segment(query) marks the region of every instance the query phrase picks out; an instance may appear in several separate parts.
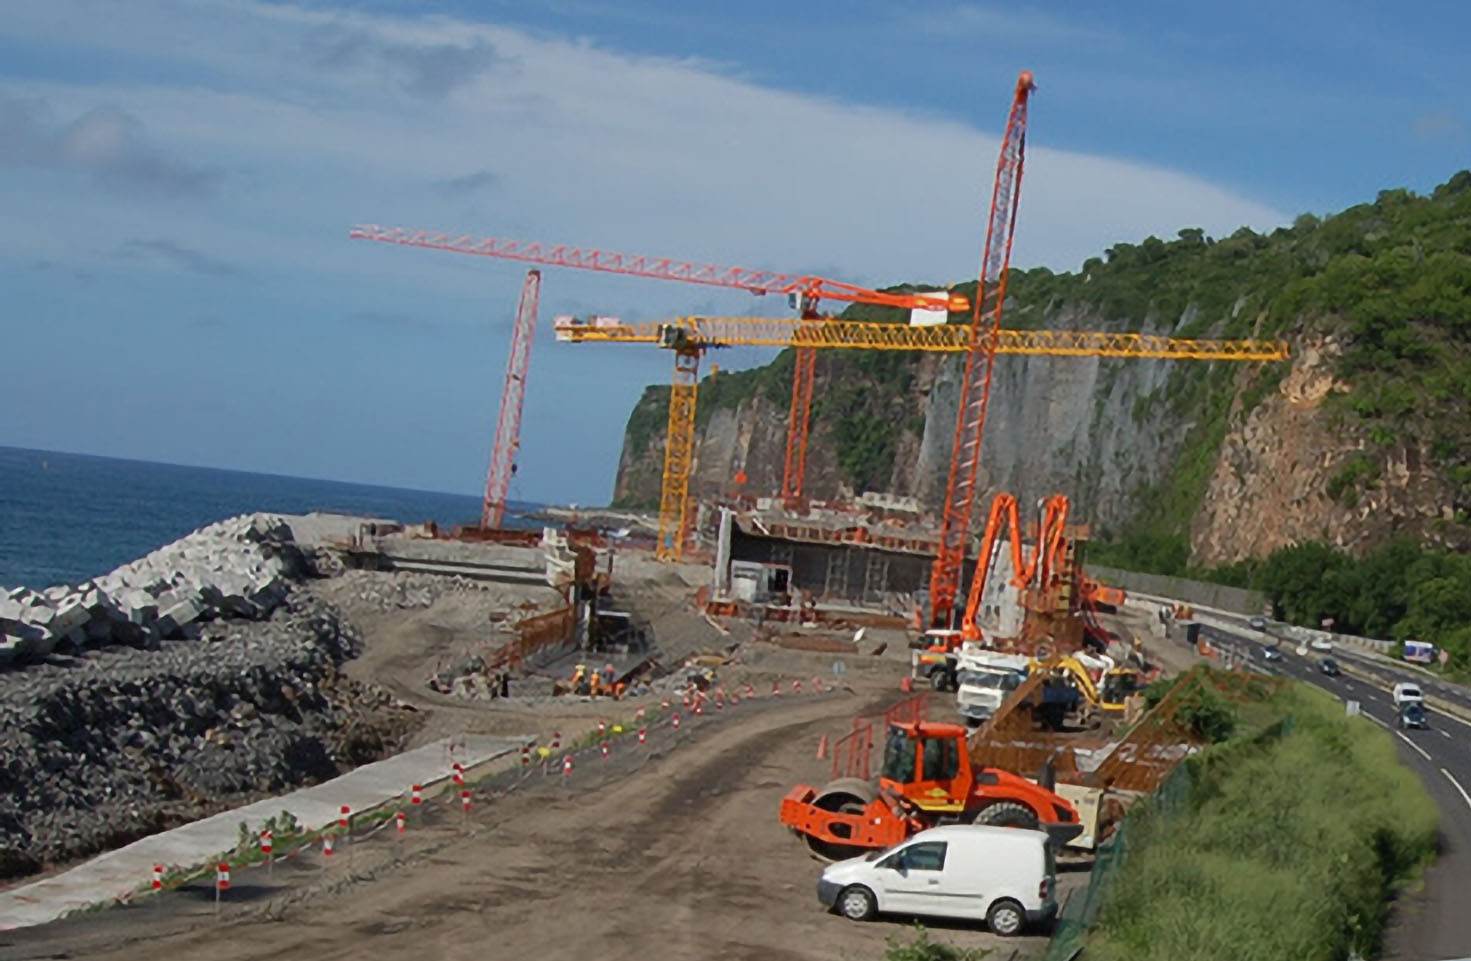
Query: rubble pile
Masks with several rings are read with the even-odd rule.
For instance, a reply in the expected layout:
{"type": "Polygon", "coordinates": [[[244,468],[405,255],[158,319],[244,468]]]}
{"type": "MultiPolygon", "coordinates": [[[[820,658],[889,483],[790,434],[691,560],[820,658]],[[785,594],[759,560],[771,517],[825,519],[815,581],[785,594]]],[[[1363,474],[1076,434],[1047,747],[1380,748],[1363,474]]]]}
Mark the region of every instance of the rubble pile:
{"type": "Polygon", "coordinates": [[[201,622],[222,618],[261,619],[285,602],[292,579],[308,571],[309,565],[292,540],[290,528],[275,515],[255,514],[227,519],[208,526],[97,579],[74,587],[60,586],[38,591],[17,587],[0,598],[0,664],[41,660],[56,651],[66,654],[116,644],[155,649],[162,640],[198,636],[201,622]]]}
{"type": "MultiPolygon", "coordinates": [[[[273,603],[274,613],[261,621],[216,621],[201,625],[194,640],[161,640],[150,650],[96,649],[79,658],[54,654],[46,663],[0,674],[0,877],[20,876],[60,861],[74,859],[250,800],[330,777],[396,749],[414,726],[413,714],[380,690],[353,682],[338,673],[338,664],[353,656],[359,644],[333,606],[305,591],[273,603]]],[[[241,583],[237,597],[261,597],[241,583]]]]}
{"type": "Polygon", "coordinates": [[[453,594],[464,594],[491,589],[492,585],[462,576],[447,577],[443,575],[407,572],[348,571],[336,579],[341,582],[332,589],[339,600],[360,602],[383,612],[399,609],[428,608],[441,598],[453,594]]]}

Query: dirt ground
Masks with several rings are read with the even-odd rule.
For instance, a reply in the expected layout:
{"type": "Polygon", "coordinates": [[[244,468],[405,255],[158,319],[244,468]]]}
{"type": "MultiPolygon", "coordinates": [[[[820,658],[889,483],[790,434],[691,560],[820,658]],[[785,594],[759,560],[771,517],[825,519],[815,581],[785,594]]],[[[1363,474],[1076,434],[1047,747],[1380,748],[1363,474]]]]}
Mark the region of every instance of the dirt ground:
{"type": "MultiPolygon", "coordinates": [[[[84,956],[115,961],[151,961],[159,957],[205,957],[218,961],[287,957],[396,959],[516,957],[636,959],[865,959],[882,957],[886,937],[908,935],[901,917],[861,925],[824,912],[815,897],[815,883],[822,866],[776,819],[780,798],[795,782],[826,777],[813,749],[820,735],[843,730],[853,714],[872,710],[900,696],[860,680],[858,691],[751,701],[672,731],[666,723],[645,749],[623,740],[607,762],[594,751],[579,757],[569,778],[531,774],[507,793],[477,802],[466,826],[443,800],[408,833],[401,861],[387,832],[356,844],[352,869],[339,853],[324,871],[319,853],[294,859],[268,884],[260,868],[237,872],[224,912],[216,918],[207,890],[198,888],[38,929],[0,936],[0,958],[84,956]]],[[[1004,940],[971,926],[931,925],[935,939],[967,947],[1003,947],[1029,957],[1041,954],[1045,932],[1004,940]]],[[[1059,883],[1065,893],[1086,876],[1073,871],[1059,883]]]]}
{"type": "MultiPolygon", "coordinates": [[[[35,929],[0,933],[0,958],[81,957],[128,961],[195,956],[220,961],[284,957],[393,959],[514,957],[630,959],[878,959],[889,937],[909,937],[903,917],[859,925],[822,911],[814,890],[822,865],[777,820],[779,800],[796,782],[825,783],[829,764],[814,757],[818,738],[845,733],[852,717],[899,700],[909,655],[903,632],[868,631],[859,655],[793,651],[762,643],[742,645],[736,662],[719,669],[719,681],[734,692],[752,683],[762,697],[671,729],[659,695],[620,703],[534,700],[470,701],[430,691],[423,682],[438,660],[457,654],[486,624],[485,599],[452,594],[423,609],[385,611],[343,603],[365,640],[364,654],[347,668],[353,676],[379,684],[424,714],[416,744],[460,732],[534,734],[545,744],[555,729],[569,742],[589,732],[599,719],[628,722],[640,706],[657,718],[645,748],[624,737],[603,760],[594,744],[577,756],[572,776],[525,772],[513,757],[486,772],[467,819],[448,796],[429,799],[398,843],[390,829],[358,841],[329,861],[311,850],[273,869],[238,869],[220,914],[204,884],[35,929]],[[841,691],[812,695],[813,676],[841,691]],[[783,697],[769,697],[773,680],[783,681],[783,697]],[[807,693],[791,694],[794,678],[804,679],[807,693]],[[868,653],[887,640],[882,657],[868,653]]],[[[658,574],[630,570],[642,611],[681,653],[735,644],[687,607],[697,571],[658,574]]],[[[959,946],[999,948],[997,958],[1041,956],[1046,932],[1002,940],[975,926],[929,923],[934,939],[959,946]]],[[[1086,882],[1086,861],[1060,876],[1060,899],[1086,882]]],[[[952,719],[949,696],[937,694],[930,717],[952,719]]],[[[1138,632],[1154,654],[1149,635],[1126,620],[1117,626],[1125,638],[1138,632]]]]}

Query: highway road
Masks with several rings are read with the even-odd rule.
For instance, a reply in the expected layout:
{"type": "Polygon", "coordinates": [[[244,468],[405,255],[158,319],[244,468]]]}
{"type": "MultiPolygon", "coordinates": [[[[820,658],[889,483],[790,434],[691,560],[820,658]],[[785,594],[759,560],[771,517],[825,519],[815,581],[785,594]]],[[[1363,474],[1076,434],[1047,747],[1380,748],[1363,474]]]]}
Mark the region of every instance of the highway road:
{"type": "Polygon", "coordinates": [[[1396,739],[1403,762],[1420,776],[1441,812],[1441,854],[1427,873],[1423,892],[1400,898],[1387,937],[1385,958],[1418,961],[1471,958],[1471,722],[1433,708],[1427,711],[1429,725],[1427,729],[1399,730],[1390,691],[1394,683],[1408,680],[1419,684],[1428,695],[1471,709],[1471,690],[1428,678],[1422,673],[1351,650],[1337,648],[1330,656],[1313,650],[1299,656],[1295,642],[1274,636],[1281,628],[1269,624],[1268,633],[1252,630],[1243,619],[1238,629],[1227,630],[1202,624],[1202,633],[1216,645],[1248,657],[1255,667],[1313,684],[1346,701],[1358,701],[1363,716],[1385,728],[1396,739]],[[1319,664],[1326,655],[1360,677],[1323,675],[1319,664]],[[1283,653],[1281,660],[1265,661],[1264,650],[1271,643],[1283,653]]]}

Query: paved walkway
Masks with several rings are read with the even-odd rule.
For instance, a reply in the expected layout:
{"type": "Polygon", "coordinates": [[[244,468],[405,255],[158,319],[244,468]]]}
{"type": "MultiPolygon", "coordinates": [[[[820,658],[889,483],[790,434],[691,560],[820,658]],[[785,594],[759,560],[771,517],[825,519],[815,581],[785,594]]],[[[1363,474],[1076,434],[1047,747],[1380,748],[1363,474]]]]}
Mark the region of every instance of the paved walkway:
{"type": "Polygon", "coordinates": [[[242,820],[257,832],[266,820],[287,810],[308,830],[322,827],[337,819],[344,803],[357,815],[407,794],[413,784],[428,786],[450,779],[456,761],[469,769],[520,749],[530,738],[469,735],[440,741],[361,767],[325,783],[237,808],[164,832],[144,838],[50,878],[0,893],[0,930],[44,924],[74,910],[121,897],[150,882],[154,865],[189,867],[208,863],[237,845],[242,820]]]}

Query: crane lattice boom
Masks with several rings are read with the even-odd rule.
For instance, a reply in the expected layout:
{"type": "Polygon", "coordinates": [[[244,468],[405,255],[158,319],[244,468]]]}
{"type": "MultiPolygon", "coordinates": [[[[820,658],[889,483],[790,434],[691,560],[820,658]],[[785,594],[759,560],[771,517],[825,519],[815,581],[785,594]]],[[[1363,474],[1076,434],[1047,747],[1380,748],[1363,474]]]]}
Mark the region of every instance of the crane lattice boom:
{"type": "Polygon", "coordinates": [[[519,445],[519,430],[531,349],[537,316],[541,272],[534,269],[527,272],[517,312],[507,363],[506,375],[498,417],[494,444],[482,508],[481,526],[498,529],[501,524],[511,476],[514,472],[519,445]]]}
{"type": "Polygon", "coordinates": [[[971,305],[967,297],[952,294],[888,293],[821,277],[725,266],[555,244],[453,234],[397,227],[362,225],[350,229],[351,238],[559,266],[740,289],[755,294],[793,294],[817,300],[837,300],[911,309],[918,308],[964,311],[971,305]]]}
{"type": "Polygon", "coordinates": [[[970,331],[970,348],[967,352],[936,560],[931,569],[930,598],[932,626],[950,626],[967,543],[987,407],[989,401],[1024,160],[1029,97],[1034,87],[1031,72],[1023,71],[1018,79],[999,157],[970,331]]]}
{"type": "MultiPolygon", "coordinates": [[[[670,320],[599,326],[587,323],[559,321],[554,328],[559,341],[661,344],[673,327],[682,342],[704,347],[741,346],[798,347],[961,353],[970,351],[970,328],[958,325],[919,326],[834,320],[806,321],[794,318],[683,317],[670,320]]],[[[1276,340],[1209,340],[1124,332],[1002,329],[995,334],[996,354],[1247,361],[1280,361],[1290,356],[1287,342],[1276,340]]]]}

